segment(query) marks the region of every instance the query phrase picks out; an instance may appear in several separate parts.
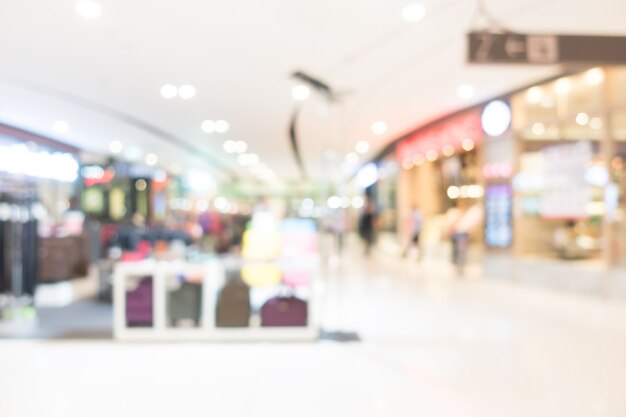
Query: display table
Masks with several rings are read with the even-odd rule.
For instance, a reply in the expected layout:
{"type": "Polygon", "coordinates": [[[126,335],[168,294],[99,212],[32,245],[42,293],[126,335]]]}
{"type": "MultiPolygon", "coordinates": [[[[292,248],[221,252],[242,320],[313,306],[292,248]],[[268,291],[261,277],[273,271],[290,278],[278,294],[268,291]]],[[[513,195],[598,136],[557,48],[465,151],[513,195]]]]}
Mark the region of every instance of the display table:
{"type": "Polygon", "coordinates": [[[115,265],[113,278],[114,288],[114,336],[116,340],[133,341],[313,341],[319,336],[316,321],[314,284],[319,274],[320,257],[312,256],[303,259],[284,261],[264,262],[263,265],[271,265],[284,271],[295,266],[301,271],[306,270],[310,279],[295,289],[282,284],[250,289],[250,319],[247,327],[217,327],[216,322],[216,311],[221,291],[228,279],[227,272],[255,265],[253,262],[236,259],[213,258],[202,262],[164,261],[147,260],[138,262],[122,262],[115,265]],[[270,298],[286,293],[306,300],[306,325],[273,327],[261,325],[259,306],[270,298]],[[183,277],[191,277],[193,284],[186,284],[188,291],[186,302],[176,308],[172,307],[172,294],[179,290],[183,277]],[[198,314],[182,326],[177,326],[172,318],[181,309],[195,308],[198,299],[198,314]],[[141,326],[131,322],[128,314],[135,315],[137,311],[128,308],[128,299],[147,310],[138,315],[141,326]],[[194,289],[198,292],[198,297],[194,298],[194,289]]]}

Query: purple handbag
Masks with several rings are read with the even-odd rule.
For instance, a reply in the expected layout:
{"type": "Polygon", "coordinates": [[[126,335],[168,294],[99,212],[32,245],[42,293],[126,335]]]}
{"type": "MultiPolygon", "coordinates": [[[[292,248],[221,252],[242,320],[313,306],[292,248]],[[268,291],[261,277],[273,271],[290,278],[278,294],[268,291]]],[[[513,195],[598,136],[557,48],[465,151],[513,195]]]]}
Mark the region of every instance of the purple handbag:
{"type": "Polygon", "coordinates": [[[278,296],[270,299],[261,307],[261,325],[264,327],[303,327],[307,326],[308,320],[308,309],[307,302],[293,296],[287,297],[278,296]]]}
{"type": "Polygon", "coordinates": [[[151,277],[144,277],[135,289],[126,293],[126,312],[127,326],[132,327],[151,327],[153,324],[153,281],[151,277]]]}

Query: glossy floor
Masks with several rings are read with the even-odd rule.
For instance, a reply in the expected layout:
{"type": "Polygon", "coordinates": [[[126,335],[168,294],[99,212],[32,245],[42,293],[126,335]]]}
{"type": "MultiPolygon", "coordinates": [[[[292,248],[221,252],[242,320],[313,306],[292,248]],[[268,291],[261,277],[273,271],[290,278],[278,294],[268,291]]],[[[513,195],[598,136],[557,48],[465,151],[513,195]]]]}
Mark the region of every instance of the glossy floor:
{"type": "Polygon", "coordinates": [[[107,341],[0,341],[0,417],[196,416],[352,416],[567,417],[626,416],[626,305],[481,278],[479,271],[470,269],[466,278],[456,278],[444,263],[428,260],[419,265],[413,260],[400,260],[378,252],[370,259],[363,259],[355,252],[340,258],[330,258],[323,283],[322,323],[327,330],[357,331],[363,340],[359,343],[320,342],[315,344],[120,344],[107,341]]]}

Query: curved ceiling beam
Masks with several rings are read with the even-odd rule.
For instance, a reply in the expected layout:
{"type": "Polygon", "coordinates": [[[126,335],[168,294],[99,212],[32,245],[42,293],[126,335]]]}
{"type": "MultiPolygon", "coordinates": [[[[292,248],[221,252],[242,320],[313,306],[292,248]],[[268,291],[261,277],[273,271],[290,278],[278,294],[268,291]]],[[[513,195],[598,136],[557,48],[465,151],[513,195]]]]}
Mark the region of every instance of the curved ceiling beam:
{"type": "Polygon", "coordinates": [[[0,78],[7,80],[11,84],[18,87],[60,99],[64,101],[79,105],[101,114],[108,116],[147,133],[161,140],[179,148],[195,157],[201,157],[203,161],[211,164],[213,168],[232,179],[239,178],[235,171],[226,166],[207,151],[186,141],[179,137],[129,114],[123,112],[76,95],[32,82],[24,80],[14,76],[6,74],[0,74],[0,78]]]}

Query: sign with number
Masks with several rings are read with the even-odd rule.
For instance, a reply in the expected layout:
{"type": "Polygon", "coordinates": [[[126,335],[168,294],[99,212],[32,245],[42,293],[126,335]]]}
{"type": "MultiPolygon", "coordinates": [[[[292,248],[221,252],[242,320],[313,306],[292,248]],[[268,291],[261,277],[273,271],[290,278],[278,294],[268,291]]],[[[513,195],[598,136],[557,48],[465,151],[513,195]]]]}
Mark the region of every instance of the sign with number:
{"type": "Polygon", "coordinates": [[[468,36],[468,62],[472,63],[529,64],[545,65],[562,63],[579,64],[626,64],[626,37],[604,36],[556,35],[537,35],[510,33],[470,32],[468,36]]]}

